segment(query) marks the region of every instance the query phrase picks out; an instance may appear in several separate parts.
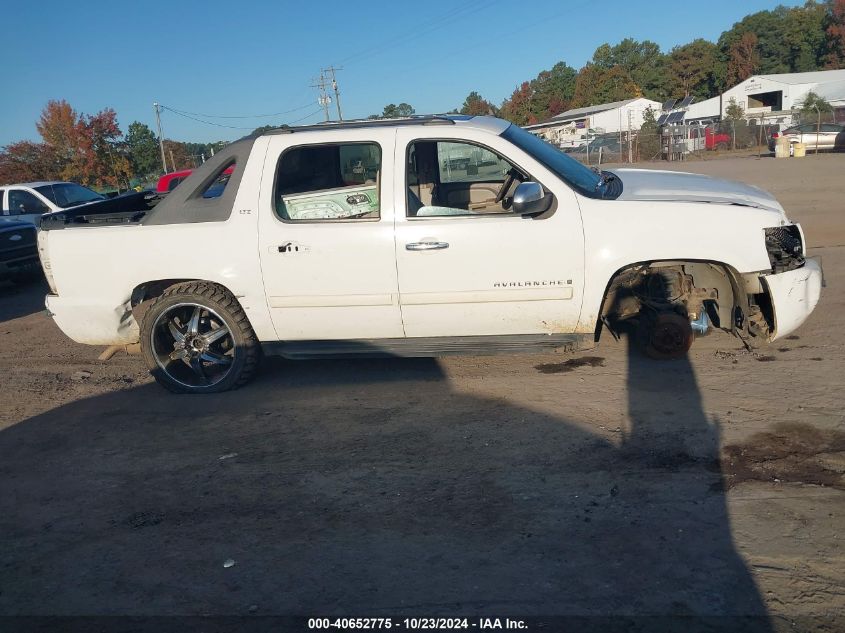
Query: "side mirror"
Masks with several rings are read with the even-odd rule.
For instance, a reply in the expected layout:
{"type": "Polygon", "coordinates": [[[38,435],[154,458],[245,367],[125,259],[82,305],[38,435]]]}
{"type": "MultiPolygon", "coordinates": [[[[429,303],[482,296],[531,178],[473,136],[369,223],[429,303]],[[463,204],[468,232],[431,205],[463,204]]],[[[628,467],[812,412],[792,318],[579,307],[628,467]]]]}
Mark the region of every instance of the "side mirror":
{"type": "Polygon", "coordinates": [[[539,215],[545,212],[550,208],[553,201],[553,194],[547,194],[539,183],[533,182],[525,182],[518,185],[514,193],[512,208],[514,212],[523,215],[539,215]]]}

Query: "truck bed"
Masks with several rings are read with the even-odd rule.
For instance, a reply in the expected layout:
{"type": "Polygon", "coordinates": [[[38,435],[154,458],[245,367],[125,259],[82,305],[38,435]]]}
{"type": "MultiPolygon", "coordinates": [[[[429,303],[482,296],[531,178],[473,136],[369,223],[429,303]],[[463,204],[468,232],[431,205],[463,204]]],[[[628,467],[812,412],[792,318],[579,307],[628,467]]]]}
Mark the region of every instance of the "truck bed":
{"type": "Polygon", "coordinates": [[[125,194],[117,197],[73,208],[44,215],[41,219],[40,224],[41,229],[46,231],[60,229],[66,226],[83,224],[92,225],[137,223],[163,198],[152,190],[125,194]]]}

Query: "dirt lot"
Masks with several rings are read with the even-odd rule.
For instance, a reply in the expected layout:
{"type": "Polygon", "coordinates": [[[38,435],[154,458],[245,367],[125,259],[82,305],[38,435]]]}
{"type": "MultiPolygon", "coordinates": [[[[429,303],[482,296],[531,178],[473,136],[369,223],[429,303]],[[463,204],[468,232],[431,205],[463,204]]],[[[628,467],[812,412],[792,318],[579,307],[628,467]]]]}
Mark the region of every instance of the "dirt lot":
{"type": "Polygon", "coordinates": [[[845,154],[788,160],[746,158],[671,165],[755,183],[774,192],[806,230],[812,254],[823,256],[828,285],[819,308],[797,335],[751,354],[727,334],[698,340],[688,360],[654,364],[610,339],[588,354],[416,360],[267,362],[257,381],[239,392],[207,397],[173,396],[151,383],[139,357],[119,356],[106,364],[95,360],[101,350],[69,343],[42,311],[43,286],[0,287],[0,399],[0,544],[0,614],[452,615],[781,615],[777,628],[837,630],[832,620],[808,620],[808,616],[845,617],[845,565],[842,528],[845,517],[845,406],[842,317],[845,312],[845,154]]]}

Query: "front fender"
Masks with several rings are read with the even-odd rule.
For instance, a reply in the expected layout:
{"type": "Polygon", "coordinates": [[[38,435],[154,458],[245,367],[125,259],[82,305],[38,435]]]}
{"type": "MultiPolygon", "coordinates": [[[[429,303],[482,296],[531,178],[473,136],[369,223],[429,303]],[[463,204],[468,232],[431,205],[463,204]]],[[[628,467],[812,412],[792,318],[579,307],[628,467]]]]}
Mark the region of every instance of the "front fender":
{"type": "Polygon", "coordinates": [[[773,212],[767,210],[723,204],[623,201],[605,201],[581,199],[585,236],[585,282],[584,300],[578,325],[578,332],[594,332],[598,322],[606,290],[617,273],[634,265],[659,261],[688,261],[713,263],[727,267],[734,274],[769,270],[771,266],[766,250],[763,228],[779,224],[773,212]]]}

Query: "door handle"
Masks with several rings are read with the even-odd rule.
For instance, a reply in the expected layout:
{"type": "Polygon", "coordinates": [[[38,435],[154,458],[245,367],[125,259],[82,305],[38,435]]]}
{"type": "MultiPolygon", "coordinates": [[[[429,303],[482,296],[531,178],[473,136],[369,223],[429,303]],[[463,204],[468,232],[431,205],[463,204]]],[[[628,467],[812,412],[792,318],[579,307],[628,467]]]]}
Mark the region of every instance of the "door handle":
{"type": "Polygon", "coordinates": [[[445,242],[431,241],[424,241],[426,242],[409,243],[405,244],[406,250],[413,251],[440,250],[448,248],[449,244],[445,242]]]}

